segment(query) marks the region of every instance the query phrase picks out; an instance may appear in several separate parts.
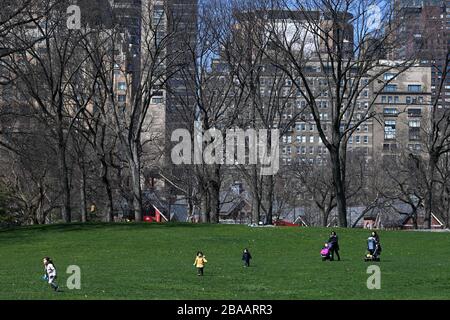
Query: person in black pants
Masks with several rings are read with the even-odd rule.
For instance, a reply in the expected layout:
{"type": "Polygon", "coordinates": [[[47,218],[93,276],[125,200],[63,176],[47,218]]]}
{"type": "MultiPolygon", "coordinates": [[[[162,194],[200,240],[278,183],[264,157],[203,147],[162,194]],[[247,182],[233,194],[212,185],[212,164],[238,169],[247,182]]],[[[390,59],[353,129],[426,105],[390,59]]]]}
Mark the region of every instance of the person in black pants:
{"type": "Polygon", "coordinates": [[[334,259],[335,253],[339,261],[340,261],[338,237],[335,231],[332,231],[330,235],[330,237],[328,241],[331,245],[331,250],[330,248],[331,254],[331,259],[329,260],[333,261],[334,259]]]}
{"type": "Polygon", "coordinates": [[[248,249],[246,247],[243,252],[242,260],[244,261],[244,267],[249,267],[250,265],[250,259],[252,259],[252,257],[248,249]]]}
{"type": "Polygon", "coordinates": [[[376,231],[373,231],[371,234],[371,236],[375,238],[377,249],[377,253],[380,254],[382,249],[381,250],[381,245],[379,236],[376,231]]]}

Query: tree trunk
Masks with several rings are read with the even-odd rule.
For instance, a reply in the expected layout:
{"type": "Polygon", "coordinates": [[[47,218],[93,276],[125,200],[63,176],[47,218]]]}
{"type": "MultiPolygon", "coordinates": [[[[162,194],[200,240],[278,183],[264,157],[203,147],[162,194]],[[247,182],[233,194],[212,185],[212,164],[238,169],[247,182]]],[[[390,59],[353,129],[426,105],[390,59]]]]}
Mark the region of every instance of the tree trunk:
{"type": "Polygon", "coordinates": [[[129,162],[130,166],[132,182],[133,192],[133,203],[134,209],[135,221],[139,222],[142,221],[143,215],[142,191],[141,186],[141,180],[140,175],[141,171],[140,164],[139,147],[135,141],[131,146],[132,150],[132,157],[129,162]]]}
{"type": "Polygon", "coordinates": [[[208,223],[210,219],[209,208],[209,202],[207,188],[203,187],[201,198],[201,216],[200,218],[202,223],[208,223]]]}
{"type": "Polygon", "coordinates": [[[273,223],[273,194],[274,192],[273,177],[274,176],[270,175],[266,177],[267,183],[267,189],[268,189],[265,195],[265,202],[267,210],[266,215],[265,224],[268,225],[272,225],[273,223]]]}
{"type": "Polygon", "coordinates": [[[212,165],[211,173],[209,177],[208,187],[209,194],[210,222],[215,224],[219,223],[220,213],[220,169],[219,165],[215,164],[216,165],[212,165]]]}
{"type": "Polygon", "coordinates": [[[111,185],[108,176],[108,166],[104,157],[102,157],[101,160],[101,178],[103,185],[104,185],[107,196],[107,207],[106,214],[105,218],[106,222],[113,222],[113,198],[111,185]]]}
{"type": "Polygon", "coordinates": [[[328,217],[327,210],[324,208],[320,209],[320,210],[322,214],[322,225],[323,227],[327,227],[328,221],[328,217]]]}
{"type": "Polygon", "coordinates": [[[211,211],[210,212],[210,222],[215,224],[219,223],[220,202],[219,197],[219,187],[217,182],[216,181],[212,181],[211,183],[210,181],[209,196],[210,194],[209,199],[210,204],[209,206],[211,211]]]}
{"type": "Polygon", "coordinates": [[[86,189],[86,175],[84,170],[84,166],[80,166],[81,171],[80,190],[80,203],[81,219],[82,223],[87,222],[87,218],[86,189]]]}
{"type": "Polygon", "coordinates": [[[62,219],[64,223],[71,223],[71,200],[70,189],[69,176],[66,157],[66,151],[62,126],[62,124],[58,124],[58,159],[61,178],[61,186],[62,190],[61,191],[63,200],[63,204],[61,210],[62,219]]]}
{"type": "Polygon", "coordinates": [[[261,206],[259,194],[258,182],[258,178],[257,165],[253,165],[252,180],[252,187],[251,185],[252,192],[252,222],[258,224],[259,224],[260,218],[260,212],[261,206]]]}
{"type": "Polygon", "coordinates": [[[332,172],[333,174],[333,183],[335,187],[337,208],[338,212],[339,224],[340,227],[347,227],[347,217],[346,204],[345,181],[342,175],[342,170],[340,158],[338,151],[332,150],[330,152],[332,172]]]}
{"type": "Polygon", "coordinates": [[[434,180],[436,165],[437,167],[438,158],[436,155],[432,154],[429,155],[428,168],[428,176],[429,182],[427,183],[427,187],[425,201],[425,210],[424,227],[427,229],[431,229],[432,216],[433,204],[433,198],[434,180]]]}
{"type": "Polygon", "coordinates": [[[413,214],[412,217],[413,223],[413,227],[416,231],[418,229],[417,214],[417,209],[415,209],[413,214]]]}

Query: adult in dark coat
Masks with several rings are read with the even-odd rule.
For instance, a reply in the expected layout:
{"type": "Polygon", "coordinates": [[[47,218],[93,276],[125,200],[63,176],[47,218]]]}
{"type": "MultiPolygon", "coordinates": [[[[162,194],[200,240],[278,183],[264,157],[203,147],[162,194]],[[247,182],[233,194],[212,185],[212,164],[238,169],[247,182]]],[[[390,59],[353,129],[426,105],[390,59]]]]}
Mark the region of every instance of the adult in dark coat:
{"type": "Polygon", "coordinates": [[[331,259],[329,260],[333,261],[334,260],[334,256],[336,255],[338,259],[339,262],[340,260],[339,249],[339,244],[338,237],[335,231],[332,231],[330,235],[329,241],[327,242],[331,244],[331,250],[330,248],[331,254],[331,259]]]}
{"type": "Polygon", "coordinates": [[[373,231],[371,234],[371,236],[375,239],[376,247],[377,245],[377,250],[378,254],[381,253],[381,249],[382,250],[379,236],[376,231],[373,231]]]}
{"type": "Polygon", "coordinates": [[[244,261],[244,265],[245,267],[249,267],[250,265],[250,261],[252,258],[252,257],[248,249],[246,247],[243,252],[242,260],[244,261]]]}

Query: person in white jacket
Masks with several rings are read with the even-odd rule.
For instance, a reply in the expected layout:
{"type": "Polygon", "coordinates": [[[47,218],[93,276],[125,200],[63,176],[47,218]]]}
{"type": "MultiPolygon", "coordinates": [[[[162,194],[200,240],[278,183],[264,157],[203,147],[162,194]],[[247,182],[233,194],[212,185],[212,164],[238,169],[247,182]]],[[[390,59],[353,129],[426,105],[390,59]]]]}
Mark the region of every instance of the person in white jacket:
{"type": "Polygon", "coordinates": [[[58,286],[56,282],[57,273],[56,268],[53,262],[50,257],[45,257],[43,260],[46,278],[51,287],[56,291],[58,291],[58,286]]]}

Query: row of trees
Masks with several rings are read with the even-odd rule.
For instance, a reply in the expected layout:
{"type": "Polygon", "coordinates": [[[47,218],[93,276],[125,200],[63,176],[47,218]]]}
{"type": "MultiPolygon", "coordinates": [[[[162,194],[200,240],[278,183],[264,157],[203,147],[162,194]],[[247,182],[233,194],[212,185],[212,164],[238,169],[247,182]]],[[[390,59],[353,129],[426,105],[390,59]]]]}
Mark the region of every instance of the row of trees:
{"type": "MultiPolygon", "coordinates": [[[[183,36],[187,23],[169,7],[144,6],[133,13],[139,20],[139,41],[134,41],[124,11],[112,7],[107,18],[83,13],[96,12],[86,4],[82,7],[82,28],[77,30],[68,29],[66,11],[70,1],[29,1],[23,0],[6,6],[0,22],[0,91],[2,95],[0,114],[0,187],[11,201],[3,202],[14,217],[24,223],[44,223],[56,221],[88,220],[90,213],[100,212],[99,218],[112,222],[115,212],[129,210],[139,222],[145,209],[145,191],[155,176],[164,181],[166,201],[173,201],[175,194],[185,197],[190,216],[198,207],[204,222],[218,223],[221,204],[221,193],[235,180],[244,181],[252,198],[252,220],[271,224],[283,205],[313,208],[315,223],[328,225],[333,210],[337,210],[340,226],[348,226],[347,211],[349,204],[366,206],[367,210],[401,201],[411,206],[414,218],[422,205],[425,209],[427,225],[431,224],[431,212],[436,213],[448,223],[449,191],[448,157],[450,144],[449,113],[434,101],[427,124],[422,127],[423,153],[411,153],[405,148],[392,160],[374,158],[369,164],[364,154],[348,151],[348,141],[362,124],[381,119],[375,110],[376,93],[367,98],[367,108],[360,110],[363,93],[373,87],[386,71],[396,75],[385,86],[416,63],[414,55],[393,65],[380,60],[381,53],[394,50],[393,35],[401,26],[397,14],[383,1],[371,0],[321,1],[279,0],[238,1],[199,1],[198,17],[190,22],[197,28],[195,36],[183,36]],[[283,167],[277,175],[260,175],[264,165],[239,163],[229,167],[223,163],[186,165],[173,165],[170,161],[172,128],[188,128],[195,144],[195,120],[206,130],[216,128],[223,133],[232,128],[280,129],[280,137],[288,133],[298,121],[314,124],[324,148],[324,165],[297,162],[283,167]],[[328,101],[328,118],[321,117],[323,99],[328,101]],[[374,28],[373,19],[385,22],[383,28],[374,28]],[[161,97],[166,99],[167,106],[160,104],[161,97]],[[306,103],[297,105],[299,98],[306,103]]],[[[438,67],[442,75],[437,94],[442,91],[447,77],[448,54],[445,65],[438,67]]],[[[204,147],[218,141],[207,135],[202,142],[204,147]]],[[[267,152],[280,143],[269,138],[267,152]]]]}

